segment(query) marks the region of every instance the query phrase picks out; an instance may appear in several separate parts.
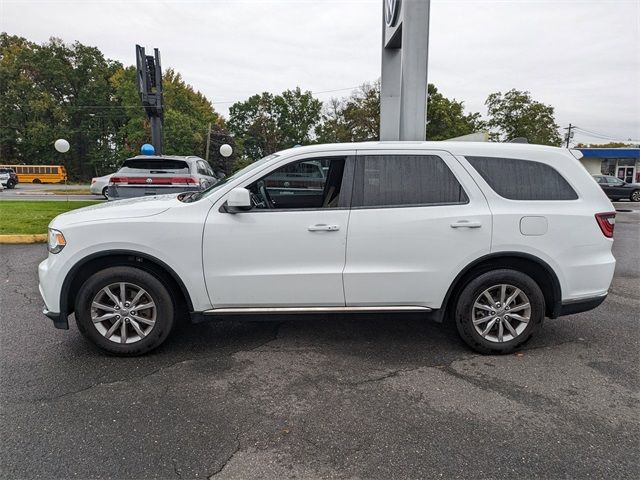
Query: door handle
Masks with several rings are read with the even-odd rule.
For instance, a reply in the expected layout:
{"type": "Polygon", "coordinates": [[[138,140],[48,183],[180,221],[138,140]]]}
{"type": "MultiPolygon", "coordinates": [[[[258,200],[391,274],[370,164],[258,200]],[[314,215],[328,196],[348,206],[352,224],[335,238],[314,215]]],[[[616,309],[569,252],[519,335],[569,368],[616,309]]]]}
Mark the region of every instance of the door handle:
{"type": "Polygon", "coordinates": [[[313,232],[314,231],[337,231],[340,229],[339,225],[316,224],[315,224],[308,227],[308,230],[313,232]]]}
{"type": "Polygon", "coordinates": [[[478,221],[473,221],[461,220],[450,224],[451,228],[481,228],[482,224],[478,221]]]}

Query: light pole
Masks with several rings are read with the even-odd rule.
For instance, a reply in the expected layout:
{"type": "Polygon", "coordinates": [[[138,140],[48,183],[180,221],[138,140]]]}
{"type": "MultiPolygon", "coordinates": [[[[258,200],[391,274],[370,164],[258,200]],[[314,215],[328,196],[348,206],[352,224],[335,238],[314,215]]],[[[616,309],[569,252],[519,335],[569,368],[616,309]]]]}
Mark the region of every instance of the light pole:
{"type": "MultiPolygon", "coordinates": [[[[65,154],[70,150],[70,146],[69,142],[65,139],[57,139],[54,143],[55,150],[61,154],[65,154]]],[[[65,176],[64,178],[67,201],[69,203],[69,197],[67,183],[67,178],[66,167],[65,170],[65,176]]],[[[63,163],[65,162],[60,162],[63,163]]]]}

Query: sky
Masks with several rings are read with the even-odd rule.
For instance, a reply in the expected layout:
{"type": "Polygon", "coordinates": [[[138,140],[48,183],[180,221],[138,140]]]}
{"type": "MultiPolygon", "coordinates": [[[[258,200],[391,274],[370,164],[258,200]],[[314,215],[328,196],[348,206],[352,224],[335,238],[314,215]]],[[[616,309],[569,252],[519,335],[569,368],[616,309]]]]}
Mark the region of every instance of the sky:
{"type": "MultiPolygon", "coordinates": [[[[135,43],[160,49],[163,68],[174,67],[186,81],[209,98],[218,112],[227,115],[230,104],[262,91],[277,93],[297,86],[313,92],[321,100],[348,95],[352,88],[380,77],[382,0],[0,0],[0,30],[41,43],[53,36],[97,47],[108,57],[129,65],[135,62],[135,43]]],[[[486,114],[485,100],[490,93],[514,88],[530,91],[534,99],[554,106],[557,124],[565,128],[570,122],[584,130],[576,131],[575,142],[605,143],[615,139],[640,141],[640,0],[431,0],[428,80],[446,96],[463,101],[468,110],[486,114]]]]}

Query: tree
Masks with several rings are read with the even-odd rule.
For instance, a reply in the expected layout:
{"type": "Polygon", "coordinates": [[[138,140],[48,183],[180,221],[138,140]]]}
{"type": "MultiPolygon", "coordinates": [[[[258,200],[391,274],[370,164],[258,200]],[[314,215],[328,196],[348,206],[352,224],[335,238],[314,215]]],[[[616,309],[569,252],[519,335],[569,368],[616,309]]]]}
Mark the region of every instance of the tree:
{"type": "Polygon", "coordinates": [[[245,101],[237,102],[230,107],[228,125],[231,132],[235,135],[236,141],[244,156],[253,161],[282,149],[292,147],[296,145],[310,143],[313,139],[311,135],[320,120],[322,104],[319,100],[314,99],[310,91],[302,92],[299,87],[293,90],[287,90],[277,95],[266,92],[252,96],[245,101]]]}
{"type": "Polygon", "coordinates": [[[464,114],[464,102],[446,98],[442,95],[433,84],[429,84],[428,87],[426,139],[431,141],[444,140],[477,132],[484,130],[486,127],[485,123],[481,119],[480,113],[474,113],[464,114]]]}
{"type": "Polygon", "coordinates": [[[380,121],[380,83],[376,82],[372,84],[368,83],[363,84],[346,99],[339,100],[334,98],[325,106],[321,124],[316,128],[317,140],[322,143],[372,141],[379,139],[380,121]]]}
{"type": "Polygon", "coordinates": [[[513,89],[504,94],[497,92],[489,95],[485,103],[488,109],[488,118],[487,125],[490,130],[490,138],[494,141],[508,141],[517,137],[526,137],[529,143],[559,146],[561,142],[561,138],[558,132],[558,126],[555,122],[554,115],[554,108],[532,99],[530,92],[513,89]]]}
{"type": "MultiPolygon", "coordinates": [[[[2,33],[0,39],[0,163],[55,164],[63,161],[71,178],[85,180],[91,176],[112,171],[125,157],[138,153],[141,144],[150,141],[150,128],[144,114],[135,84],[135,69],[105,58],[99,50],[79,43],[67,44],[54,37],[40,46],[23,38],[2,33]],[[54,151],[53,142],[58,138],[66,138],[71,144],[70,152],[61,156],[54,151]]],[[[163,74],[165,93],[165,153],[204,156],[208,124],[224,130],[224,121],[214,110],[210,101],[186,83],[177,72],[170,69],[163,74]]]]}
{"type": "MultiPolygon", "coordinates": [[[[380,85],[378,81],[372,84],[364,84],[349,97],[343,100],[333,99],[325,106],[322,123],[316,130],[319,142],[323,143],[342,142],[352,142],[378,140],[380,127],[380,85]]],[[[465,114],[463,102],[448,99],[441,94],[433,84],[428,84],[426,136],[427,140],[443,140],[483,130],[485,126],[478,113],[465,114]]]]}
{"type": "Polygon", "coordinates": [[[64,162],[71,177],[86,177],[93,173],[92,162],[109,151],[109,139],[118,125],[118,121],[112,118],[112,101],[109,80],[114,71],[121,67],[119,63],[106,59],[98,49],[85,46],[77,42],[69,45],[54,37],[44,44],[38,45],[21,38],[2,33],[0,38],[0,93],[3,99],[0,105],[0,157],[2,162],[19,163],[55,163],[64,162]],[[53,148],[53,140],[60,137],[67,138],[72,145],[71,151],[62,157],[57,156],[53,148]]]}
{"type": "MultiPolygon", "coordinates": [[[[164,104],[165,108],[163,125],[164,153],[171,155],[196,155],[204,157],[206,145],[206,137],[209,123],[221,129],[225,126],[223,120],[215,111],[210,101],[202,94],[196,91],[182,79],[181,75],[172,69],[168,69],[163,74],[164,104]]],[[[119,157],[123,158],[137,154],[141,145],[151,141],[150,126],[140,103],[135,82],[136,69],[131,66],[116,72],[111,79],[114,94],[126,120],[118,133],[119,157]]]]}

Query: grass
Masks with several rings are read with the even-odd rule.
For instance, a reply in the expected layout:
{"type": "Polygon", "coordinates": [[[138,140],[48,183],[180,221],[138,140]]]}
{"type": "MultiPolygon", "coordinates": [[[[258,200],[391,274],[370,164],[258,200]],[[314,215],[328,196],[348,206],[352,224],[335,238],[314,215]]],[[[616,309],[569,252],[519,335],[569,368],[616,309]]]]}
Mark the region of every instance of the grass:
{"type": "Polygon", "coordinates": [[[46,193],[51,193],[57,195],[90,195],[91,193],[88,188],[71,188],[67,189],[47,189],[42,191],[46,193]]]}
{"type": "Polygon", "coordinates": [[[0,235],[17,234],[40,234],[47,233],[47,227],[51,220],[56,216],[67,211],[95,204],[101,202],[89,201],[11,201],[0,201],[0,235]]]}

